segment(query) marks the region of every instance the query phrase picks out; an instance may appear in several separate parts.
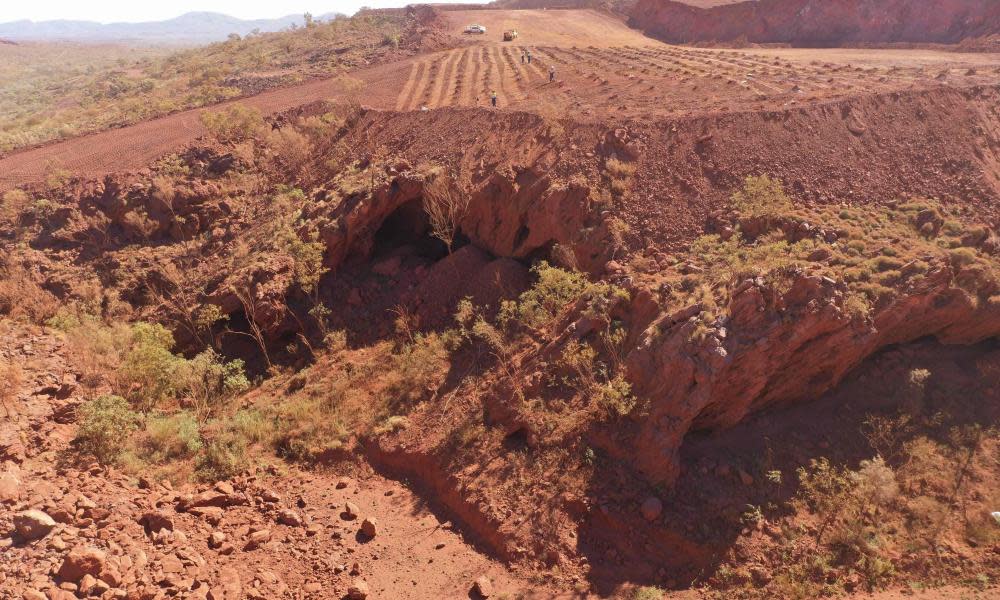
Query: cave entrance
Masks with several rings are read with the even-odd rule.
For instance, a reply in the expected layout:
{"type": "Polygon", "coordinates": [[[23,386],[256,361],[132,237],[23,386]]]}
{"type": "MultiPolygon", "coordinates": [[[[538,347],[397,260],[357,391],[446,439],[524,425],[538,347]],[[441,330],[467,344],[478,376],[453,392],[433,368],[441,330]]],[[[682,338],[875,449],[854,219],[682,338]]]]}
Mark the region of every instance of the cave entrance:
{"type": "Polygon", "coordinates": [[[394,252],[403,247],[409,247],[413,254],[435,261],[439,260],[447,255],[447,246],[440,240],[433,237],[429,218],[423,207],[423,200],[419,197],[400,205],[383,221],[373,238],[372,256],[376,259],[394,252]]]}

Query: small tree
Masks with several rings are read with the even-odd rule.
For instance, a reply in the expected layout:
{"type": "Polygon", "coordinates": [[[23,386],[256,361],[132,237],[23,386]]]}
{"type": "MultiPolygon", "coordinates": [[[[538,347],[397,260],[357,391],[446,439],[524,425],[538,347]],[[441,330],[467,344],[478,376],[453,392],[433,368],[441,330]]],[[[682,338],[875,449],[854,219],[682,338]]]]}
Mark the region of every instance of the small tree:
{"type": "Polygon", "coordinates": [[[431,232],[433,236],[446,244],[449,255],[452,251],[454,239],[461,221],[467,213],[470,200],[470,196],[462,187],[457,185],[449,178],[439,176],[425,186],[423,198],[423,207],[430,220],[431,232]]]}
{"type": "Polygon", "coordinates": [[[242,332],[229,329],[228,332],[250,337],[257,345],[261,351],[269,370],[274,366],[270,359],[264,330],[255,317],[259,313],[258,302],[253,283],[248,281],[241,285],[234,286],[233,291],[243,307],[250,332],[242,332]]]}
{"type": "Polygon", "coordinates": [[[239,104],[235,104],[225,109],[218,111],[208,111],[201,113],[200,120],[212,136],[222,143],[227,144],[241,143],[254,137],[262,127],[264,122],[261,113],[257,109],[239,104]]]}
{"type": "Polygon", "coordinates": [[[83,451],[91,454],[101,462],[106,464],[115,462],[121,455],[132,433],[139,425],[139,416],[131,410],[128,401],[119,396],[104,395],[81,406],[78,410],[79,429],[75,440],[83,451]]]}

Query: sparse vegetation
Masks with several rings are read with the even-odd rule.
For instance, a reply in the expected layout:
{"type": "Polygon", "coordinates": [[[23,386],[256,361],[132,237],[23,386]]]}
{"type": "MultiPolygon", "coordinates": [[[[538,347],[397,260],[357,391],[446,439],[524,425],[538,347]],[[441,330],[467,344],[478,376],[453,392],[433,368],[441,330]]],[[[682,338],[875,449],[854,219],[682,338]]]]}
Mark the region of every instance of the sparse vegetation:
{"type": "Polygon", "coordinates": [[[103,463],[114,463],[121,457],[134,430],[138,428],[140,420],[139,415],[133,411],[126,400],[120,396],[104,395],[88,402],[78,409],[78,431],[76,440],[81,450],[93,456],[103,463]]]}
{"type": "Polygon", "coordinates": [[[211,135],[223,144],[236,144],[248,141],[257,135],[263,126],[263,118],[259,110],[241,104],[234,104],[229,107],[218,111],[206,111],[200,114],[201,121],[211,135]]]}
{"type": "Polygon", "coordinates": [[[0,152],[74,136],[126,123],[134,123],[186,109],[207,106],[275,86],[296,83],[313,76],[333,76],[354,60],[377,62],[400,51],[405,32],[414,25],[405,15],[368,11],[352,18],[342,18],[281,32],[232,37],[227,41],[189,50],[125,45],[30,44],[0,45],[0,152]],[[275,70],[283,74],[276,77],[267,74],[275,70]]]}
{"type": "Polygon", "coordinates": [[[734,193],[732,197],[733,206],[745,217],[775,217],[789,212],[792,207],[791,201],[785,192],[782,182],[765,175],[747,177],[742,188],[734,193]]]}

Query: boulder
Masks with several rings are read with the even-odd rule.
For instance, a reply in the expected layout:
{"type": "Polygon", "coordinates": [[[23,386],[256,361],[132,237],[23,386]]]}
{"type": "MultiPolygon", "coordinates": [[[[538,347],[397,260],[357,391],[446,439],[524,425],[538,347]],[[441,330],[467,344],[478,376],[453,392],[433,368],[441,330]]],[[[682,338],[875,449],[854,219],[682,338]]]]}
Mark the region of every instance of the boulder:
{"type": "Polygon", "coordinates": [[[476,580],[473,586],[473,592],[482,598],[490,598],[493,594],[493,590],[492,583],[487,576],[483,575],[476,580]]]}
{"type": "Polygon", "coordinates": [[[90,575],[95,578],[99,576],[106,566],[107,560],[106,554],[101,550],[91,547],[77,547],[65,556],[57,574],[58,578],[64,581],[77,583],[86,575],[90,575]]]}
{"type": "Polygon", "coordinates": [[[0,503],[11,503],[15,502],[20,498],[21,490],[21,481],[13,472],[5,472],[0,477],[0,503]]]}
{"type": "Polygon", "coordinates": [[[293,527],[299,527],[303,525],[303,520],[300,514],[293,510],[289,509],[284,509],[279,512],[277,519],[278,523],[293,527]]]}
{"type": "Polygon", "coordinates": [[[271,538],[271,531],[267,528],[262,530],[256,531],[250,534],[246,548],[249,550],[255,549],[269,542],[271,538]]]}
{"type": "Polygon", "coordinates": [[[362,580],[355,580],[348,589],[347,596],[349,600],[365,600],[370,593],[368,584],[362,580]]]}
{"type": "Polygon", "coordinates": [[[378,530],[377,525],[377,519],[370,517],[364,519],[361,526],[361,530],[363,534],[369,538],[374,538],[377,534],[378,530]]]}
{"type": "Polygon", "coordinates": [[[161,511],[150,511],[143,514],[139,521],[144,528],[147,534],[156,533],[162,530],[174,531],[174,522],[170,515],[161,511]]]}
{"type": "Polygon", "coordinates": [[[14,515],[13,522],[16,533],[25,540],[30,541],[39,539],[45,537],[55,527],[56,523],[49,515],[42,511],[38,510],[27,510],[14,515]]]}

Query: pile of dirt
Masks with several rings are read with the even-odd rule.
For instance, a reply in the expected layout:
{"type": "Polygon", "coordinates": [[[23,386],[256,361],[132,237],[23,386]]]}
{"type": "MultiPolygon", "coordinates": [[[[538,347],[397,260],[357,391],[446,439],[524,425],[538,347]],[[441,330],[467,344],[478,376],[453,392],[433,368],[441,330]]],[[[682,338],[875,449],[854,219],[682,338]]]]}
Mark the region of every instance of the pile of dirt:
{"type": "Polygon", "coordinates": [[[870,43],[910,42],[955,44],[963,40],[997,33],[1000,29],[1000,6],[991,0],[951,0],[929,3],[919,0],[892,0],[888,1],[850,0],[832,2],[824,0],[759,0],[702,9],[675,0],[638,0],[630,15],[629,24],[669,43],[720,42],[782,43],[808,47],[820,47],[870,43]]]}
{"type": "Polygon", "coordinates": [[[635,4],[636,0],[495,0],[488,5],[491,8],[506,10],[542,9],[592,9],[606,11],[626,16],[635,4]]]}

